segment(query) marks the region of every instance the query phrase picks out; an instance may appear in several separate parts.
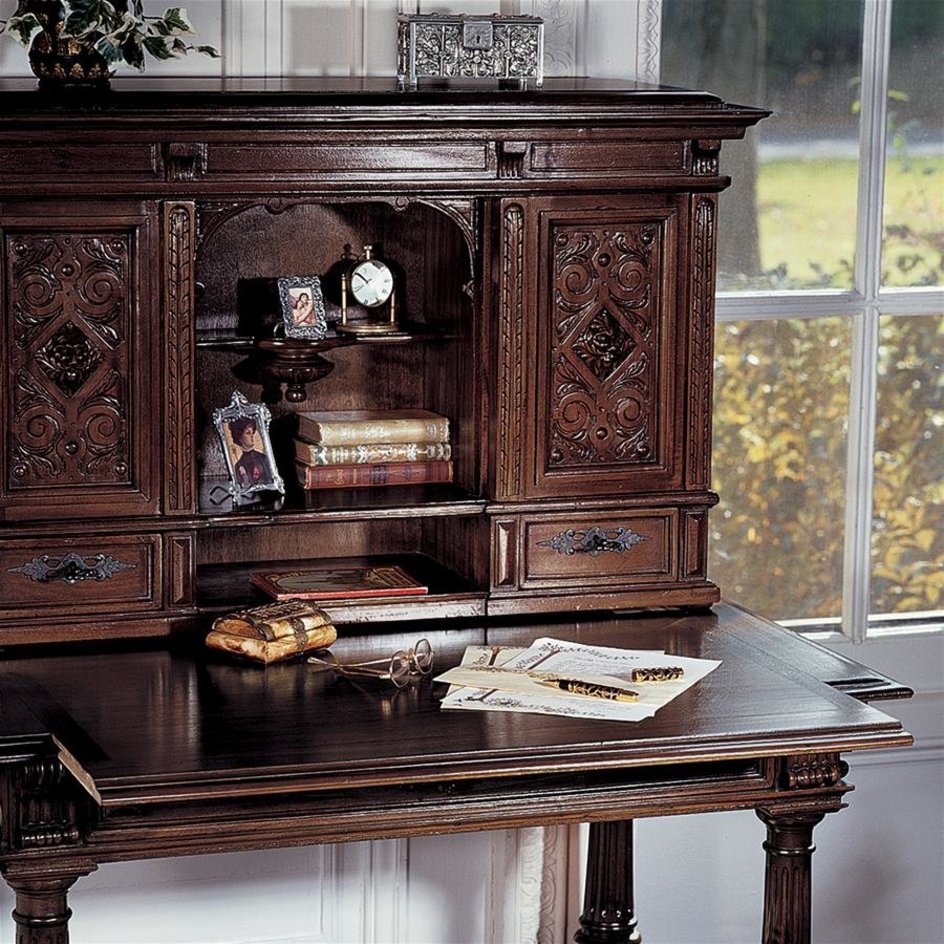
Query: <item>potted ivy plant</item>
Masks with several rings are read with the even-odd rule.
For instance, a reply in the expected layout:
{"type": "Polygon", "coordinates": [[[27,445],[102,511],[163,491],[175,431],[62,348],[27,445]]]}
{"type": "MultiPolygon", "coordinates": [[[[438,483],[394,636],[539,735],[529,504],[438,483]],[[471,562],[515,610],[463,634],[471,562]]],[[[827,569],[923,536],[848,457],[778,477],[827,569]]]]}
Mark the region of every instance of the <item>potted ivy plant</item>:
{"type": "Polygon", "coordinates": [[[158,60],[181,57],[193,51],[218,58],[219,52],[210,45],[195,45],[186,40],[195,32],[184,7],[169,7],[159,17],[145,14],[142,0],[20,0],[15,13],[6,20],[0,20],[0,32],[14,39],[27,49],[31,68],[43,85],[84,84],[107,85],[115,67],[124,63],[142,72],[147,54],[158,60]]]}

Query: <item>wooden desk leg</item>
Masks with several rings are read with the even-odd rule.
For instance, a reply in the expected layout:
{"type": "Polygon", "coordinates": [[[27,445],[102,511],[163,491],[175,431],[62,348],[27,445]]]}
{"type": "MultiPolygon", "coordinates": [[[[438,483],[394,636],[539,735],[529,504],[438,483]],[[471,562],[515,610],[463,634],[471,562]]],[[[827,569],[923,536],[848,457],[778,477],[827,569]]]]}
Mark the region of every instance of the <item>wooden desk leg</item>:
{"type": "Polygon", "coordinates": [[[633,820],[590,824],[587,869],[583,912],[580,918],[580,928],[573,937],[577,944],[638,944],[642,940],[636,928],[637,921],[634,912],[633,871],[633,820]]]}
{"type": "Polygon", "coordinates": [[[69,944],[68,922],[72,912],[67,905],[67,891],[81,877],[95,870],[97,866],[93,863],[84,863],[77,869],[74,864],[68,871],[57,871],[50,868],[44,869],[40,866],[23,869],[12,867],[4,872],[4,878],[16,894],[16,906],[12,914],[17,926],[16,933],[16,944],[69,944]]]}
{"type": "Polygon", "coordinates": [[[811,861],[815,846],[812,841],[813,828],[824,818],[826,812],[791,812],[779,814],[769,810],[757,809],[756,813],[767,826],[765,890],[762,944],[811,944],[811,861]]]}

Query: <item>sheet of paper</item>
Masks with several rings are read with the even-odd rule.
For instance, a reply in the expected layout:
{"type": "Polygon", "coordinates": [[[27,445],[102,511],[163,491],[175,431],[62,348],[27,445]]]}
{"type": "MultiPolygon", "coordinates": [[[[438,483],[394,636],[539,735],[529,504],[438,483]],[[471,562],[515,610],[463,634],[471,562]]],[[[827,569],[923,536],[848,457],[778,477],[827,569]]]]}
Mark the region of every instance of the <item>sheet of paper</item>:
{"type": "MultiPolygon", "coordinates": [[[[463,667],[499,666],[505,670],[521,670],[521,680],[512,682],[502,675],[502,687],[451,687],[442,703],[442,708],[533,712],[602,720],[638,721],[648,717],[718,666],[719,662],[668,655],[656,650],[635,650],[589,646],[545,637],[537,640],[527,649],[510,650],[499,647],[469,647],[462,663],[463,667]],[[547,688],[523,674],[527,671],[537,671],[566,677],[593,680],[605,675],[618,685],[631,688],[639,694],[637,702],[623,702],[568,693],[547,688]],[[675,681],[652,683],[630,683],[632,668],[647,667],[677,666],[683,669],[683,678],[675,681]]],[[[444,680],[470,678],[458,669],[444,675],[444,680]]]]}

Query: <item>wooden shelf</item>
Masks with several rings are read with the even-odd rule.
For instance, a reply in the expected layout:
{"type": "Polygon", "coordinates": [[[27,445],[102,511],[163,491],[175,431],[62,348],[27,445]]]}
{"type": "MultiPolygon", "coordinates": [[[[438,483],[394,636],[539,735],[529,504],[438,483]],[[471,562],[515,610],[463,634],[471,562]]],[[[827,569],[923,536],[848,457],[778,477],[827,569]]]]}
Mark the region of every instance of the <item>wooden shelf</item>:
{"type": "Polygon", "coordinates": [[[280,523],[292,523],[317,520],[346,520],[405,517],[474,516],[483,512],[486,500],[475,497],[459,486],[452,483],[421,485],[302,490],[289,483],[287,496],[273,495],[257,502],[235,505],[229,496],[214,504],[209,495],[216,489],[221,496],[228,480],[218,479],[205,482],[201,490],[200,515],[214,527],[240,527],[249,524],[265,524],[277,518],[280,523]]]}
{"type": "Polygon", "coordinates": [[[374,566],[397,564],[429,588],[429,593],[412,596],[396,596],[348,600],[321,601],[317,603],[338,623],[355,623],[385,620],[476,617],[485,616],[485,592],[432,559],[420,554],[395,555],[309,560],[255,562],[242,564],[204,565],[197,570],[197,606],[210,615],[272,602],[249,582],[252,572],[275,569],[302,569],[306,567],[374,566]]]}

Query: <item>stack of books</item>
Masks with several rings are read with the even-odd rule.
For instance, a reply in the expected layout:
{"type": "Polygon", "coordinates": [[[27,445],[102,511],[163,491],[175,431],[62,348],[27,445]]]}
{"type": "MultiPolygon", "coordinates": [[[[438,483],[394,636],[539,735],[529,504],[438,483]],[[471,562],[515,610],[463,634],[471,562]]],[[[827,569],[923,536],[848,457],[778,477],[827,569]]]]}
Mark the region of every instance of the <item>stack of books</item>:
{"type": "Polygon", "coordinates": [[[299,481],[304,489],[420,484],[451,481],[453,476],[448,417],[425,410],[405,409],[382,411],[299,412],[298,417],[298,435],[295,441],[295,455],[299,481]]]}
{"type": "Polygon", "coordinates": [[[217,618],[205,640],[208,647],[266,664],[281,661],[310,651],[328,648],[337,638],[335,626],[328,615],[313,604],[301,599],[288,599],[281,602],[271,603],[236,612],[217,618]]]}

